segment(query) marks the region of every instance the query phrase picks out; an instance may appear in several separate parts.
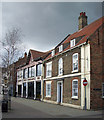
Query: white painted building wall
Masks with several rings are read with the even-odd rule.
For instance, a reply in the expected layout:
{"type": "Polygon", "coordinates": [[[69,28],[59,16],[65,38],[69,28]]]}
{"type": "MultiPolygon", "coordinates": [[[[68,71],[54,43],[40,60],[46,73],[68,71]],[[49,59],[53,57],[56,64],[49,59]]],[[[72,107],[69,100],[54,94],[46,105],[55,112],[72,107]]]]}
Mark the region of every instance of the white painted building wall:
{"type": "Polygon", "coordinates": [[[83,45],[81,48],[81,74],[82,72],[81,77],[81,108],[83,109],[85,105],[85,86],[84,88],[83,81],[85,77],[88,82],[88,85],[86,87],[86,91],[87,105],[87,109],[90,109],[90,44],[86,44],[88,45],[83,45]]]}

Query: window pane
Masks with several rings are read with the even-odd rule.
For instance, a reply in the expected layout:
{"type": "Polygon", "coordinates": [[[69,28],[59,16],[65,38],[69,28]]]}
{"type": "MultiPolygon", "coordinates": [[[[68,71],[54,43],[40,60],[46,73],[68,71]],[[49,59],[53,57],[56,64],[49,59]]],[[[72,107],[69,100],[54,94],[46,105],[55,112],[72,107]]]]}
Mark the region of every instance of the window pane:
{"type": "Polygon", "coordinates": [[[72,83],[72,96],[78,96],[78,80],[73,80],[72,83]]]}
{"type": "Polygon", "coordinates": [[[46,75],[47,77],[51,77],[52,69],[52,63],[48,64],[47,63],[46,70],[46,75]]]}
{"type": "Polygon", "coordinates": [[[37,65],[37,76],[41,76],[42,74],[42,64],[38,64],[40,65],[37,65]]]}
{"type": "Polygon", "coordinates": [[[51,96],[51,83],[46,83],[46,96],[51,96]]]}
{"type": "Polygon", "coordinates": [[[32,71],[31,76],[34,77],[35,75],[35,66],[31,67],[31,73],[32,71]]]}
{"type": "Polygon", "coordinates": [[[73,55],[73,71],[76,70],[78,70],[78,54],[74,54],[76,55],[73,55]]]}

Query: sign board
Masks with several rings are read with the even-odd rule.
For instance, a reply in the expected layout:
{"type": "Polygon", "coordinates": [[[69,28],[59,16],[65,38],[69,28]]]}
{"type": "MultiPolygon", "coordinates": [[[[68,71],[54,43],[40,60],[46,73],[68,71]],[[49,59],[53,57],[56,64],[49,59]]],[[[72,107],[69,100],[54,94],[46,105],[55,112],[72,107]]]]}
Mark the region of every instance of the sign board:
{"type": "Polygon", "coordinates": [[[84,81],[83,79],[83,84],[85,87],[88,83],[86,79],[84,81]]]}

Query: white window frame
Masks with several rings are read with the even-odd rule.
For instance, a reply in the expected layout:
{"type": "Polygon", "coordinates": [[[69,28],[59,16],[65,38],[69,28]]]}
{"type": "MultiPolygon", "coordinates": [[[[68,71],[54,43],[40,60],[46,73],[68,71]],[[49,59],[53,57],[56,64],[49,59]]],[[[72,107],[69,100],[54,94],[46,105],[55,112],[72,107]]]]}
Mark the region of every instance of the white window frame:
{"type": "Polygon", "coordinates": [[[52,56],[56,55],[55,54],[55,50],[52,50],[52,56]]]}
{"type": "Polygon", "coordinates": [[[46,78],[53,76],[52,75],[52,62],[48,62],[50,63],[46,63],[46,78]],[[48,75],[48,71],[50,71],[50,75],[48,75]]]}
{"type": "Polygon", "coordinates": [[[31,78],[31,67],[29,67],[28,70],[28,78],[31,78]]]}
{"type": "Polygon", "coordinates": [[[36,68],[37,67],[33,66],[31,68],[31,77],[36,77],[36,68]]]}
{"type": "Polygon", "coordinates": [[[78,83],[78,79],[74,79],[73,81],[72,79],[72,98],[78,99],[78,83]],[[77,80],[77,88],[75,88],[74,87],[74,82],[76,82],[77,80]],[[74,95],[74,90],[76,89],[77,93],[77,96],[74,95]]]}
{"type": "Polygon", "coordinates": [[[38,64],[36,68],[36,76],[42,76],[42,64],[38,64]]]}
{"type": "Polygon", "coordinates": [[[58,62],[58,75],[63,75],[63,59],[61,57],[58,62]]]}
{"type": "Polygon", "coordinates": [[[51,97],[51,85],[51,81],[46,81],[46,97],[51,97]],[[50,89],[47,88],[50,87],[50,89]],[[50,91],[48,91],[49,89],[50,91]]]}
{"type": "Polygon", "coordinates": [[[75,46],[75,39],[74,39],[70,41],[70,46],[71,48],[75,46]]]}
{"type": "Polygon", "coordinates": [[[72,72],[78,72],[79,66],[79,58],[78,53],[74,53],[72,56],[72,72]],[[74,64],[76,64],[74,59],[74,55],[75,57],[77,54],[77,66],[78,66],[76,70],[75,71],[74,64]]]}
{"type": "Polygon", "coordinates": [[[60,45],[59,48],[59,52],[63,51],[63,45],[60,45]]]}
{"type": "Polygon", "coordinates": [[[104,83],[102,83],[102,98],[104,98],[104,83]]]}

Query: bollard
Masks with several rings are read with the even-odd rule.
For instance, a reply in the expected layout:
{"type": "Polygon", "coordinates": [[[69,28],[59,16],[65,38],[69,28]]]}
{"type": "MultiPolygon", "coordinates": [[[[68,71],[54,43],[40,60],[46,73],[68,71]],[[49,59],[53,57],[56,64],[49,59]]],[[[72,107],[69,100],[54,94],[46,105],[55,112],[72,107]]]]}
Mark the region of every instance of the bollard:
{"type": "Polygon", "coordinates": [[[8,112],[8,101],[7,100],[3,100],[2,103],[2,112],[8,112]]]}

